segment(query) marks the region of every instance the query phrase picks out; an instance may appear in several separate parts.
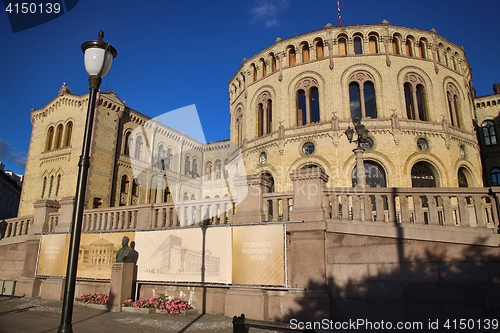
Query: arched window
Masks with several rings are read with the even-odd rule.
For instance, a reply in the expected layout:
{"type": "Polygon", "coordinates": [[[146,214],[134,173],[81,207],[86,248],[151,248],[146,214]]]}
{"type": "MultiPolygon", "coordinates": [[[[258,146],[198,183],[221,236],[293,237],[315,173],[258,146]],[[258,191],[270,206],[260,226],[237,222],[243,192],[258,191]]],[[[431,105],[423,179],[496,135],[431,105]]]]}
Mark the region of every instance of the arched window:
{"type": "Polygon", "coordinates": [[[258,137],[268,134],[272,133],[272,103],[271,96],[269,92],[264,92],[257,98],[257,103],[258,133],[258,137]]]}
{"type": "Polygon", "coordinates": [[[377,54],[378,52],[378,48],[377,37],[375,36],[371,36],[369,37],[369,41],[370,53],[373,54],[377,54]]]}
{"type": "Polygon", "coordinates": [[[349,78],[349,90],[351,114],[352,120],[356,117],[367,118],[377,118],[376,98],[375,97],[374,78],[370,73],[363,71],[356,71],[349,78]]]}
{"type": "Polygon", "coordinates": [[[142,137],[140,136],[138,136],[136,140],[135,153],[135,158],[140,159],[142,159],[143,148],[143,144],[142,137]]]}
{"type": "Polygon", "coordinates": [[[191,200],[196,200],[196,198],[194,194],[191,195],[191,200]]]}
{"type": "Polygon", "coordinates": [[[420,41],[419,46],[418,44],[419,56],[423,59],[427,58],[426,57],[425,50],[425,45],[423,41],[420,41]]]}
{"type": "Polygon", "coordinates": [[[354,38],[354,53],[357,54],[361,54],[363,53],[362,46],[362,41],[361,37],[358,36],[354,38]]]}
{"type": "MultiPolygon", "coordinates": [[[[366,187],[386,187],[386,178],[384,170],[381,166],[374,162],[368,161],[364,161],[365,176],[366,182],[366,187]]],[[[352,173],[352,186],[357,188],[357,166],[354,166],[352,173]]]]}
{"type": "Polygon", "coordinates": [[[289,59],[288,64],[290,66],[294,66],[296,63],[296,55],[295,50],[292,46],[289,50],[289,54],[288,55],[289,59]]]}
{"type": "Polygon", "coordinates": [[[63,125],[61,124],[57,126],[56,135],[55,148],[58,149],[56,148],[61,148],[63,136],[63,125]]]}
{"type": "Polygon", "coordinates": [[[167,149],[166,157],[166,161],[165,166],[168,170],[172,170],[172,160],[173,158],[172,149],[170,148],[167,149]]]}
{"type": "Polygon", "coordinates": [[[207,180],[211,180],[212,178],[212,163],[211,161],[207,161],[205,167],[205,179],[207,180]]]}
{"type": "Polygon", "coordinates": [[[406,106],[406,111],[408,119],[426,121],[427,119],[426,105],[424,83],[423,79],[418,75],[414,73],[409,73],[404,78],[404,90],[406,106]]]}
{"type": "Polygon", "coordinates": [[[271,59],[271,69],[273,73],[276,72],[277,68],[276,64],[276,60],[274,54],[272,54],[270,55],[271,59]]]}
{"type": "MultiPolygon", "coordinates": [[[[263,175],[271,182],[271,186],[269,188],[268,193],[274,193],[275,191],[275,183],[274,178],[270,172],[266,171],[265,171],[261,174],[263,175]]],[[[272,201],[269,201],[270,207],[269,212],[272,217],[273,210],[272,209],[272,201]]]]}
{"type": "Polygon", "coordinates": [[[411,57],[413,56],[413,52],[411,44],[412,44],[412,41],[409,39],[408,38],[405,45],[406,51],[406,55],[411,57]]]}
{"type": "Polygon", "coordinates": [[[306,114],[306,98],[304,90],[300,90],[298,91],[297,92],[297,125],[299,126],[307,124],[306,119],[307,119],[306,114]]]}
{"type": "Polygon", "coordinates": [[[347,55],[347,47],[346,39],[342,37],[343,38],[339,38],[338,43],[339,51],[339,55],[347,55]]]}
{"type": "Polygon", "coordinates": [[[494,124],[491,120],[486,120],[481,124],[484,140],[484,142],[486,146],[495,145],[497,144],[497,140],[496,135],[494,124]]]}
{"type": "Polygon", "coordinates": [[[491,173],[492,182],[492,186],[500,186],[500,169],[497,167],[496,167],[492,169],[490,175],[491,173]]]}
{"type": "Polygon", "coordinates": [[[469,187],[468,182],[466,175],[467,172],[465,168],[461,167],[458,171],[458,183],[459,187],[469,187]]]}
{"type": "Polygon", "coordinates": [[[242,113],[241,109],[239,109],[236,114],[236,119],[235,124],[236,130],[235,135],[236,133],[236,140],[235,140],[240,148],[242,145],[242,140],[243,142],[242,133],[242,113]]]}
{"type": "Polygon", "coordinates": [[[365,108],[366,118],[377,118],[376,106],[375,99],[375,91],[373,82],[367,81],[364,85],[364,96],[365,108]]]}
{"type": "Polygon", "coordinates": [[[49,189],[48,196],[50,197],[52,194],[52,190],[53,186],[54,176],[51,176],[50,178],[49,189]]]}
{"type": "MultiPolygon", "coordinates": [[[[163,144],[160,144],[158,148],[158,157],[159,161],[165,160],[164,159],[166,155],[166,152],[164,148],[163,144]]],[[[161,162],[159,162],[160,164],[161,167],[161,162]]]]}
{"type": "Polygon", "coordinates": [[[189,200],[189,196],[187,192],[184,192],[183,199],[185,201],[189,200]]]}
{"type": "Polygon", "coordinates": [[[192,178],[195,178],[199,176],[198,173],[198,163],[196,158],[193,158],[192,169],[192,178]]]}
{"type": "Polygon", "coordinates": [[[297,125],[300,126],[312,123],[316,123],[320,121],[319,93],[318,88],[318,83],[315,79],[311,78],[305,78],[298,83],[296,87],[296,107],[297,125]]]}
{"type": "Polygon", "coordinates": [[[302,47],[302,62],[304,63],[309,62],[310,59],[309,54],[309,47],[307,43],[305,43],[302,47]]]}
{"type": "Polygon", "coordinates": [[[228,161],[227,157],[224,161],[224,167],[223,165],[224,171],[224,178],[228,178],[228,161]]]}
{"type": "Polygon", "coordinates": [[[310,119],[311,117],[311,123],[318,123],[320,119],[319,106],[319,95],[318,88],[316,87],[312,87],[310,91],[310,104],[311,114],[310,119]]]}
{"type": "Polygon", "coordinates": [[[427,163],[423,162],[417,162],[412,168],[411,173],[412,187],[436,187],[436,181],[434,173],[431,168],[427,163]]]}
{"type": "Polygon", "coordinates": [[[407,118],[409,119],[416,120],[415,109],[413,94],[413,89],[412,85],[408,82],[407,81],[404,85],[404,89],[405,99],[406,104],[407,118]]]}
{"type": "Polygon", "coordinates": [[[222,178],[221,167],[221,162],[220,160],[216,160],[215,163],[215,179],[220,179],[222,178]]]}
{"type": "Polygon", "coordinates": [[[256,82],[257,80],[258,75],[257,73],[257,69],[255,65],[255,64],[250,65],[252,66],[253,76],[253,81],[256,82]]]}
{"type": "Polygon", "coordinates": [[[266,127],[267,133],[265,134],[270,134],[272,131],[272,100],[269,99],[267,102],[266,115],[266,127]]]}
{"type": "Polygon", "coordinates": [[[419,119],[423,121],[427,120],[426,104],[425,97],[425,93],[424,86],[420,84],[418,84],[416,90],[417,102],[419,119]]]}
{"type": "Polygon", "coordinates": [[[186,156],[185,161],[185,175],[190,175],[191,173],[191,160],[189,156],[186,156]]]}
{"type": "Polygon", "coordinates": [[[357,117],[362,118],[361,108],[360,91],[360,87],[358,82],[353,82],[349,84],[349,86],[350,106],[351,112],[351,118],[353,119],[357,117]]]}
{"type": "Polygon", "coordinates": [[[447,91],[448,107],[449,111],[450,119],[452,126],[461,127],[460,123],[459,114],[459,102],[458,91],[454,85],[450,83],[450,84],[447,85],[447,91]]]}
{"type": "Polygon", "coordinates": [[[316,59],[322,59],[324,56],[324,48],[323,41],[319,40],[316,44],[316,59]]]}
{"type": "Polygon", "coordinates": [[[131,136],[131,132],[126,132],[125,137],[124,143],[124,147],[123,154],[129,156],[130,154],[130,146],[132,142],[131,136]]]}
{"type": "Polygon", "coordinates": [[[259,103],[258,106],[258,135],[259,137],[263,135],[264,133],[264,108],[262,103],[259,103]]]}
{"type": "Polygon", "coordinates": [[[265,59],[261,59],[262,73],[262,77],[265,77],[267,75],[267,71],[266,64],[264,60],[265,59]]]}
{"type": "Polygon", "coordinates": [[[129,179],[127,175],[123,175],[122,177],[121,184],[121,193],[124,194],[128,194],[129,183],[129,179]]]}
{"type": "Polygon", "coordinates": [[[51,126],[48,131],[47,134],[46,145],[46,149],[44,150],[48,151],[52,149],[54,133],[54,127],[51,126]]]}
{"type": "Polygon", "coordinates": [[[61,179],[61,175],[58,175],[57,180],[56,187],[55,196],[57,197],[59,194],[60,185],[61,179]]]}
{"type": "Polygon", "coordinates": [[[137,196],[135,197],[139,196],[139,183],[137,179],[135,178],[134,177],[132,184],[132,196],[137,196]]]}
{"type": "Polygon", "coordinates": [[[64,147],[66,147],[70,146],[71,142],[72,132],[73,124],[72,122],[68,122],[68,123],[66,126],[65,136],[64,143],[64,147]]]}
{"type": "Polygon", "coordinates": [[[47,177],[44,177],[43,182],[42,192],[41,196],[42,198],[44,197],[47,183],[47,177]]]}
{"type": "Polygon", "coordinates": [[[400,52],[399,45],[399,41],[397,37],[393,37],[392,40],[391,45],[392,43],[392,53],[394,54],[398,54],[399,56],[400,52]]]}

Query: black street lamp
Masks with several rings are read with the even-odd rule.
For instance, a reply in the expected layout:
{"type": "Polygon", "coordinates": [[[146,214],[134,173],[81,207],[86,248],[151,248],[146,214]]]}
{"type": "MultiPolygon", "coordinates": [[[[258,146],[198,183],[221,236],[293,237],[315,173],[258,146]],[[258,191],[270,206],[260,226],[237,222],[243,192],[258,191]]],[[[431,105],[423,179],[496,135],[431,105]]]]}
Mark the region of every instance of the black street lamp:
{"type": "Polygon", "coordinates": [[[90,41],[83,43],[81,48],[84,53],[84,59],[86,71],[89,75],[89,85],[90,93],[89,100],[82,152],[79,163],[79,169],[72,221],[72,228],[67,270],[65,284],[65,288],[61,318],[61,323],[57,333],[72,333],[72,319],[76,280],[79,248],[80,244],[82,223],[88,172],[90,147],[95,108],[96,97],[102,78],[106,75],[110,68],[112,61],[117,55],[116,49],[109,44],[103,41],[104,33],[100,30],[98,40],[90,41]]]}
{"type": "Polygon", "coordinates": [[[363,157],[363,153],[365,149],[361,147],[362,142],[364,142],[368,137],[368,131],[362,123],[361,125],[361,119],[356,116],[353,120],[355,131],[349,126],[345,133],[350,143],[355,142],[357,143],[357,147],[353,151],[356,157],[357,181],[357,187],[361,187],[364,189],[366,186],[366,181],[364,167],[363,157]],[[356,131],[357,135],[357,139],[353,141],[354,132],[356,131]]]}

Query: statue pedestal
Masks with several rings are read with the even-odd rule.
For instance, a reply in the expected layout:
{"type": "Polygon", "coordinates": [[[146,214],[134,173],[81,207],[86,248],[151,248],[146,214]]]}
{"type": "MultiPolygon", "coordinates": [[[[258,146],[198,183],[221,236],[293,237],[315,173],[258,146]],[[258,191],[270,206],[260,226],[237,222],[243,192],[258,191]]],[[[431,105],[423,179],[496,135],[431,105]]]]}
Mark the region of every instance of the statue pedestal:
{"type": "Polygon", "coordinates": [[[132,294],[132,290],[134,273],[134,263],[113,263],[111,272],[109,301],[108,302],[108,307],[109,311],[114,312],[121,312],[121,304],[125,301],[131,298],[132,294]]]}

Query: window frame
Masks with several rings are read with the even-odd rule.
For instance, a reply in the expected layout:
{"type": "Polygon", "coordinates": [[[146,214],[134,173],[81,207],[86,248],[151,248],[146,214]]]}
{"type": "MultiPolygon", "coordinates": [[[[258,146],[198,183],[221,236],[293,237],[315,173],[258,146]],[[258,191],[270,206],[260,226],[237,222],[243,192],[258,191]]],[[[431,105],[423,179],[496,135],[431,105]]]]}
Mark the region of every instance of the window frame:
{"type": "Polygon", "coordinates": [[[482,130],[483,140],[485,146],[493,146],[498,144],[498,141],[496,135],[495,125],[493,121],[488,119],[488,120],[483,121],[481,125],[482,130]],[[491,139],[491,138],[494,138],[494,144],[491,139]],[[485,126],[485,124],[489,125],[491,126],[485,126]],[[486,135],[486,130],[488,133],[488,135],[486,135]],[[487,142],[487,138],[489,142],[488,144],[487,142]]]}
{"type": "MultiPolygon", "coordinates": [[[[356,71],[351,74],[347,82],[349,99],[350,103],[352,103],[351,88],[350,88],[353,83],[357,84],[359,89],[358,90],[359,94],[360,110],[361,119],[368,119],[366,113],[366,109],[365,88],[365,84],[369,82],[373,85],[375,117],[370,117],[370,119],[377,119],[378,115],[377,98],[375,79],[372,74],[363,70],[359,70],[361,71],[356,71]]],[[[352,109],[350,107],[351,117],[353,119],[352,109]]]]}

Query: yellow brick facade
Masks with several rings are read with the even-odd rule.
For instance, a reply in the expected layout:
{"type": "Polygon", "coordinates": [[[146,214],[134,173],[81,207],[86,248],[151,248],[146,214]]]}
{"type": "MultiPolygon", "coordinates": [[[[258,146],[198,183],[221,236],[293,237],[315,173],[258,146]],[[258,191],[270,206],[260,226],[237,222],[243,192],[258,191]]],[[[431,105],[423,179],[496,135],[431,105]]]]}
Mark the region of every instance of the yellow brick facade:
{"type": "Polygon", "coordinates": [[[351,117],[349,84],[358,74],[369,76],[375,90],[377,117],[361,119],[375,145],[364,153],[365,161],[375,162],[384,170],[387,186],[412,187],[411,171],[416,162],[426,162],[434,173],[437,187],[456,187],[459,167],[466,174],[468,186],[482,186],[480,153],[474,126],[474,109],[471,96],[471,71],[463,49],[432,32],[393,26],[385,22],[378,25],[335,27],[328,26],[323,29],[277,42],[244,62],[229,84],[232,120],[231,142],[242,142],[246,160],[253,174],[266,171],[272,174],[276,182],[276,191],[291,190],[290,172],[307,164],[320,165],[330,177],[329,186],[352,186],[351,174],[355,164],[354,152],[355,143],[349,143],[344,133],[348,126],[352,126],[351,117]],[[297,126],[297,84],[306,79],[314,81],[319,93],[320,122],[297,126]],[[408,119],[405,98],[404,85],[412,75],[422,81],[427,116],[425,121],[408,119]],[[272,133],[258,136],[258,99],[264,93],[269,93],[272,101],[272,133]],[[447,96],[450,84],[456,89],[458,120],[450,114],[447,96]],[[315,152],[308,156],[301,153],[301,148],[307,141],[315,144],[315,152]],[[416,146],[419,137],[428,141],[428,150],[422,151],[416,146]],[[358,36],[363,52],[355,55],[354,40],[358,36]],[[344,37],[347,45],[347,55],[341,55],[340,39],[344,37]],[[309,47],[309,62],[302,61],[304,45],[309,47]],[[295,49],[296,65],[290,65],[290,49],[295,49]],[[269,159],[263,164],[259,163],[259,155],[265,151],[269,159]],[[393,42],[398,46],[399,54],[394,52],[393,42]],[[316,50],[323,45],[323,57],[316,50]],[[276,72],[272,68],[273,57],[276,64],[276,72]],[[407,54],[407,40],[412,55],[407,54]],[[371,49],[370,43],[376,44],[377,50],[371,49]],[[238,134],[238,122],[243,123],[238,134]],[[421,47],[425,53],[421,57],[421,47]]]}
{"type": "MultiPolygon", "coordinates": [[[[226,158],[229,164],[240,147],[248,174],[267,173],[273,177],[276,192],[292,191],[291,172],[308,165],[321,166],[329,177],[328,187],[351,187],[353,169],[356,164],[354,153],[355,143],[349,143],[344,132],[352,124],[350,83],[355,82],[361,87],[366,82],[371,82],[375,92],[376,117],[363,117],[362,122],[368,130],[374,147],[364,153],[365,161],[378,165],[385,175],[385,187],[412,187],[412,168],[418,163],[424,163],[432,170],[437,187],[457,187],[459,170],[465,174],[468,186],[481,187],[483,182],[480,148],[476,135],[475,104],[471,90],[471,70],[463,49],[448,41],[433,31],[425,31],[383,24],[339,27],[328,26],[322,29],[284,40],[279,39],[272,45],[244,62],[229,82],[231,122],[230,140],[205,145],[149,118],[130,108],[113,92],[100,92],[95,118],[87,193],[87,207],[108,207],[230,195],[233,191],[225,178],[226,158]],[[297,90],[317,87],[319,103],[319,121],[303,125],[297,120],[297,90]],[[408,119],[405,83],[422,86],[426,113],[425,120],[408,119]],[[268,134],[259,135],[258,104],[272,100],[272,120],[268,134]],[[142,157],[136,157],[137,139],[142,136],[144,148],[151,152],[142,157]],[[172,154],[169,167],[161,168],[160,161],[165,159],[169,148],[172,154]],[[303,150],[304,143],[314,143],[315,151],[307,156],[303,150]],[[455,115],[450,110],[449,93],[457,97],[455,115]],[[427,141],[427,149],[422,150],[417,143],[418,139],[427,141]],[[295,50],[295,64],[290,65],[290,50],[295,50]],[[342,55],[342,37],[346,43],[346,55],[342,55]],[[150,172],[144,176],[137,176],[141,168],[150,172]],[[305,44],[309,49],[309,60],[303,50],[305,44]],[[207,177],[207,162],[212,163],[212,168],[207,177]],[[267,160],[261,160],[262,153],[266,154],[267,160]],[[127,137],[130,150],[126,154],[127,137]],[[134,174],[137,180],[137,191],[134,184],[134,174]],[[362,52],[355,55],[360,44],[362,52]],[[215,169],[220,160],[220,171],[215,169]]],[[[75,194],[78,170],[89,95],[73,95],[67,86],[62,86],[58,96],[45,106],[31,113],[33,127],[19,216],[34,214],[34,201],[42,199],[58,200],[75,194]],[[70,145],[47,148],[49,130],[62,124],[64,129],[70,121],[73,125],[70,145]]],[[[491,114],[478,114],[478,125],[491,114]]],[[[498,119],[498,103],[495,110],[498,119]]]]}

